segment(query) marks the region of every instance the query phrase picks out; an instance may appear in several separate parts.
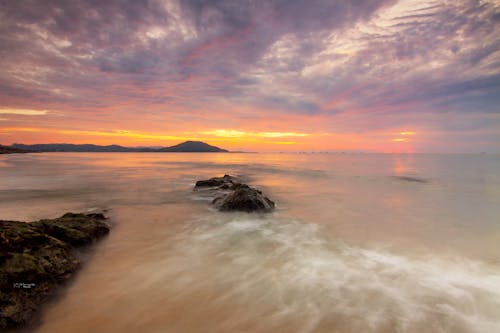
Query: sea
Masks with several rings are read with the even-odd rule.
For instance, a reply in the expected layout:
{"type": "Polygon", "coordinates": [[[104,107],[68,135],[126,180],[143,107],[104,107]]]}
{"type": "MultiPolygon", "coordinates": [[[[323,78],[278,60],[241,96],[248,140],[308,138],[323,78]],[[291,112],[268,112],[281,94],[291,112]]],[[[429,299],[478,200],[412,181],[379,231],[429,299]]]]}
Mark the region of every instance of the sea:
{"type": "Polygon", "coordinates": [[[500,154],[255,153],[38,153],[0,155],[0,219],[26,221],[57,217],[67,212],[105,211],[112,227],[110,234],[91,249],[81,270],[42,310],[38,322],[27,331],[42,332],[260,332],[500,332],[500,154]],[[246,183],[261,190],[276,203],[275,211],[267,214],[220,212],[213,208],[208,192],[192,190],[196,181],[225,174],[239,177],[246,183]]]}

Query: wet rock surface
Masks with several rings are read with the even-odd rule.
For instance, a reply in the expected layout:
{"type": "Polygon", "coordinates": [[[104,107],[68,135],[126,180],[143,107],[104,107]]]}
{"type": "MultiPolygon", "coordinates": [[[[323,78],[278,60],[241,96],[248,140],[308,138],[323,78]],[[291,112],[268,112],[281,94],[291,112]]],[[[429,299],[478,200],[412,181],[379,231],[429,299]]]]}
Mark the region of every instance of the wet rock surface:
{"type": "Polygon", "coordinates": [[[225,175],[222,177],[214,177],[207,180],[203,180],[197,181],[195,185],[195,190],[196,188],[205,187],[220,187],[222,186],[227,189],[228,188],[232,187],[234,184],[238,184],[237,178],[229,175],[225,175]]]}
{"type": "Polygon", "coordinates": [[[275,206],[275,203],[267,197],[263,195],[261,191],[251,187],[245,183],[240,183],[236,177],[228,175],[224,175],[223,177],[216,177],[205,180],[196,181],[195,190],[202,188],[209,188],[215,191],[216,196],[211,203],[220,211],[233,211],[256,212],[269,212],[273,210],[275,206]]]}
{"type": "Polygon", "coordinates": [[[59,218],[53,219],[46,219],[35,222],[0,221],[0,330],[19,327],[30,321],[40,304],[44,301],[54,292],[58,285],[67,280],[81,265],[81,261],[78,257],[78,249],[89,245],[109,232],[109,227],[104,216],[99,213],[85,215],[81,214],[68,213],[59,218]]]}

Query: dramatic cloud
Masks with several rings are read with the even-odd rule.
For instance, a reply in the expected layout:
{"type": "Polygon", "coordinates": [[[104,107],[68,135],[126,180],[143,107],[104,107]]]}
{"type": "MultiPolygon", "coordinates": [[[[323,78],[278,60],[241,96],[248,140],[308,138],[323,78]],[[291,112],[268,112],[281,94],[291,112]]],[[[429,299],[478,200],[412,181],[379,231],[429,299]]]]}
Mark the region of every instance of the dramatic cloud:
{"type": "Polygon", "coordinates": [[[90,0],[60,1],[0,0],[0,112],[2,116],[0,141],[40,141],[40,132],[22,130],[28,128],[50,131],[43,140],[74,141],[70,133],[113,133],[95,138],[109,137],[117,143],[129,144],[188,138],[233,139],[224,143],[231,148],[256,149],[283,149],[272,144],[288,143],[289,149],[351,149],[393,151],[500,151],[500,4],[496,1],[342,0],[317,0],[234,1],[211,0],[159,1],[90,0]],[[262,133],[298,134],[285,141],[262,133]]]}

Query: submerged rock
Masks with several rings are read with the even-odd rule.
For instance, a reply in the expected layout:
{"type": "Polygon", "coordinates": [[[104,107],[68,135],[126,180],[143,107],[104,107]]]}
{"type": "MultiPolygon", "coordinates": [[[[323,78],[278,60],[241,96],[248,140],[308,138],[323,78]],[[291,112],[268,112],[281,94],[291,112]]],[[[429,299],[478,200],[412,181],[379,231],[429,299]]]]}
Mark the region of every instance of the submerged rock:
{"type": "Polygon", "coordinates": [[[422,178],[407,176],[392,176],[395,177],[397,179],[404,181],[411,182],[424,183],[428,183],[428,180],[422,178]]]}
{"type": "Polygon", "coordinates": [[[212,202],[220,211],[233,211],[256,212],[269,212],[273,210],[275,206],[275,203],[263,195],[261,191],[251,187],[246,184],[238,182],[236,177],[225,175],[222,177],[216,177],[196,182],[195,189],[202,187],[216,187],[216,190],[220,190],[222,194],[216,197],[212,202]]]}
{"type": "Polygon", "coordinates": [[[69,278],[73,272],[79,268],[81,262],[75,255],[75,249],[90,244],[110,231],[103,214],[80,214],[68,213],[59,218],[53,219],[47,219],[29,223],[12,221],[0,221],[0,330],[23,325],[31,319],[38,306],[51,295],[57,286],[69,278]]]}

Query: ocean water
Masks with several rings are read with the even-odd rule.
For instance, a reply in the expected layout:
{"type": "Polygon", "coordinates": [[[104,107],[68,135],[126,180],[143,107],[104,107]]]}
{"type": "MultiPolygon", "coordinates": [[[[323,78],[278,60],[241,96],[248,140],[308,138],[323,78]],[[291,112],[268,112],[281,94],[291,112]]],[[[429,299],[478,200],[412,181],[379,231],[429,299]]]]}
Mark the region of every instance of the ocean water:
{"type": "Polygon", "coordinates": [[[91,153],[44,153],[0,156],[0,219],[28,221],[59,216],[68,211],[82,212],[106,209],[113,227],[109,236],[97,244],[84,267],[50,304],[43,308],[39,325],[28,329],[43,332],[500,332],[500,155],[287,154],[91,153]],[[213,209],[205,192],[193,192],[194,181],[226,174],[238,175],[246,182],[260,189],[276,203],[276,211],[270,214],[222,213],[213,209]]]}

